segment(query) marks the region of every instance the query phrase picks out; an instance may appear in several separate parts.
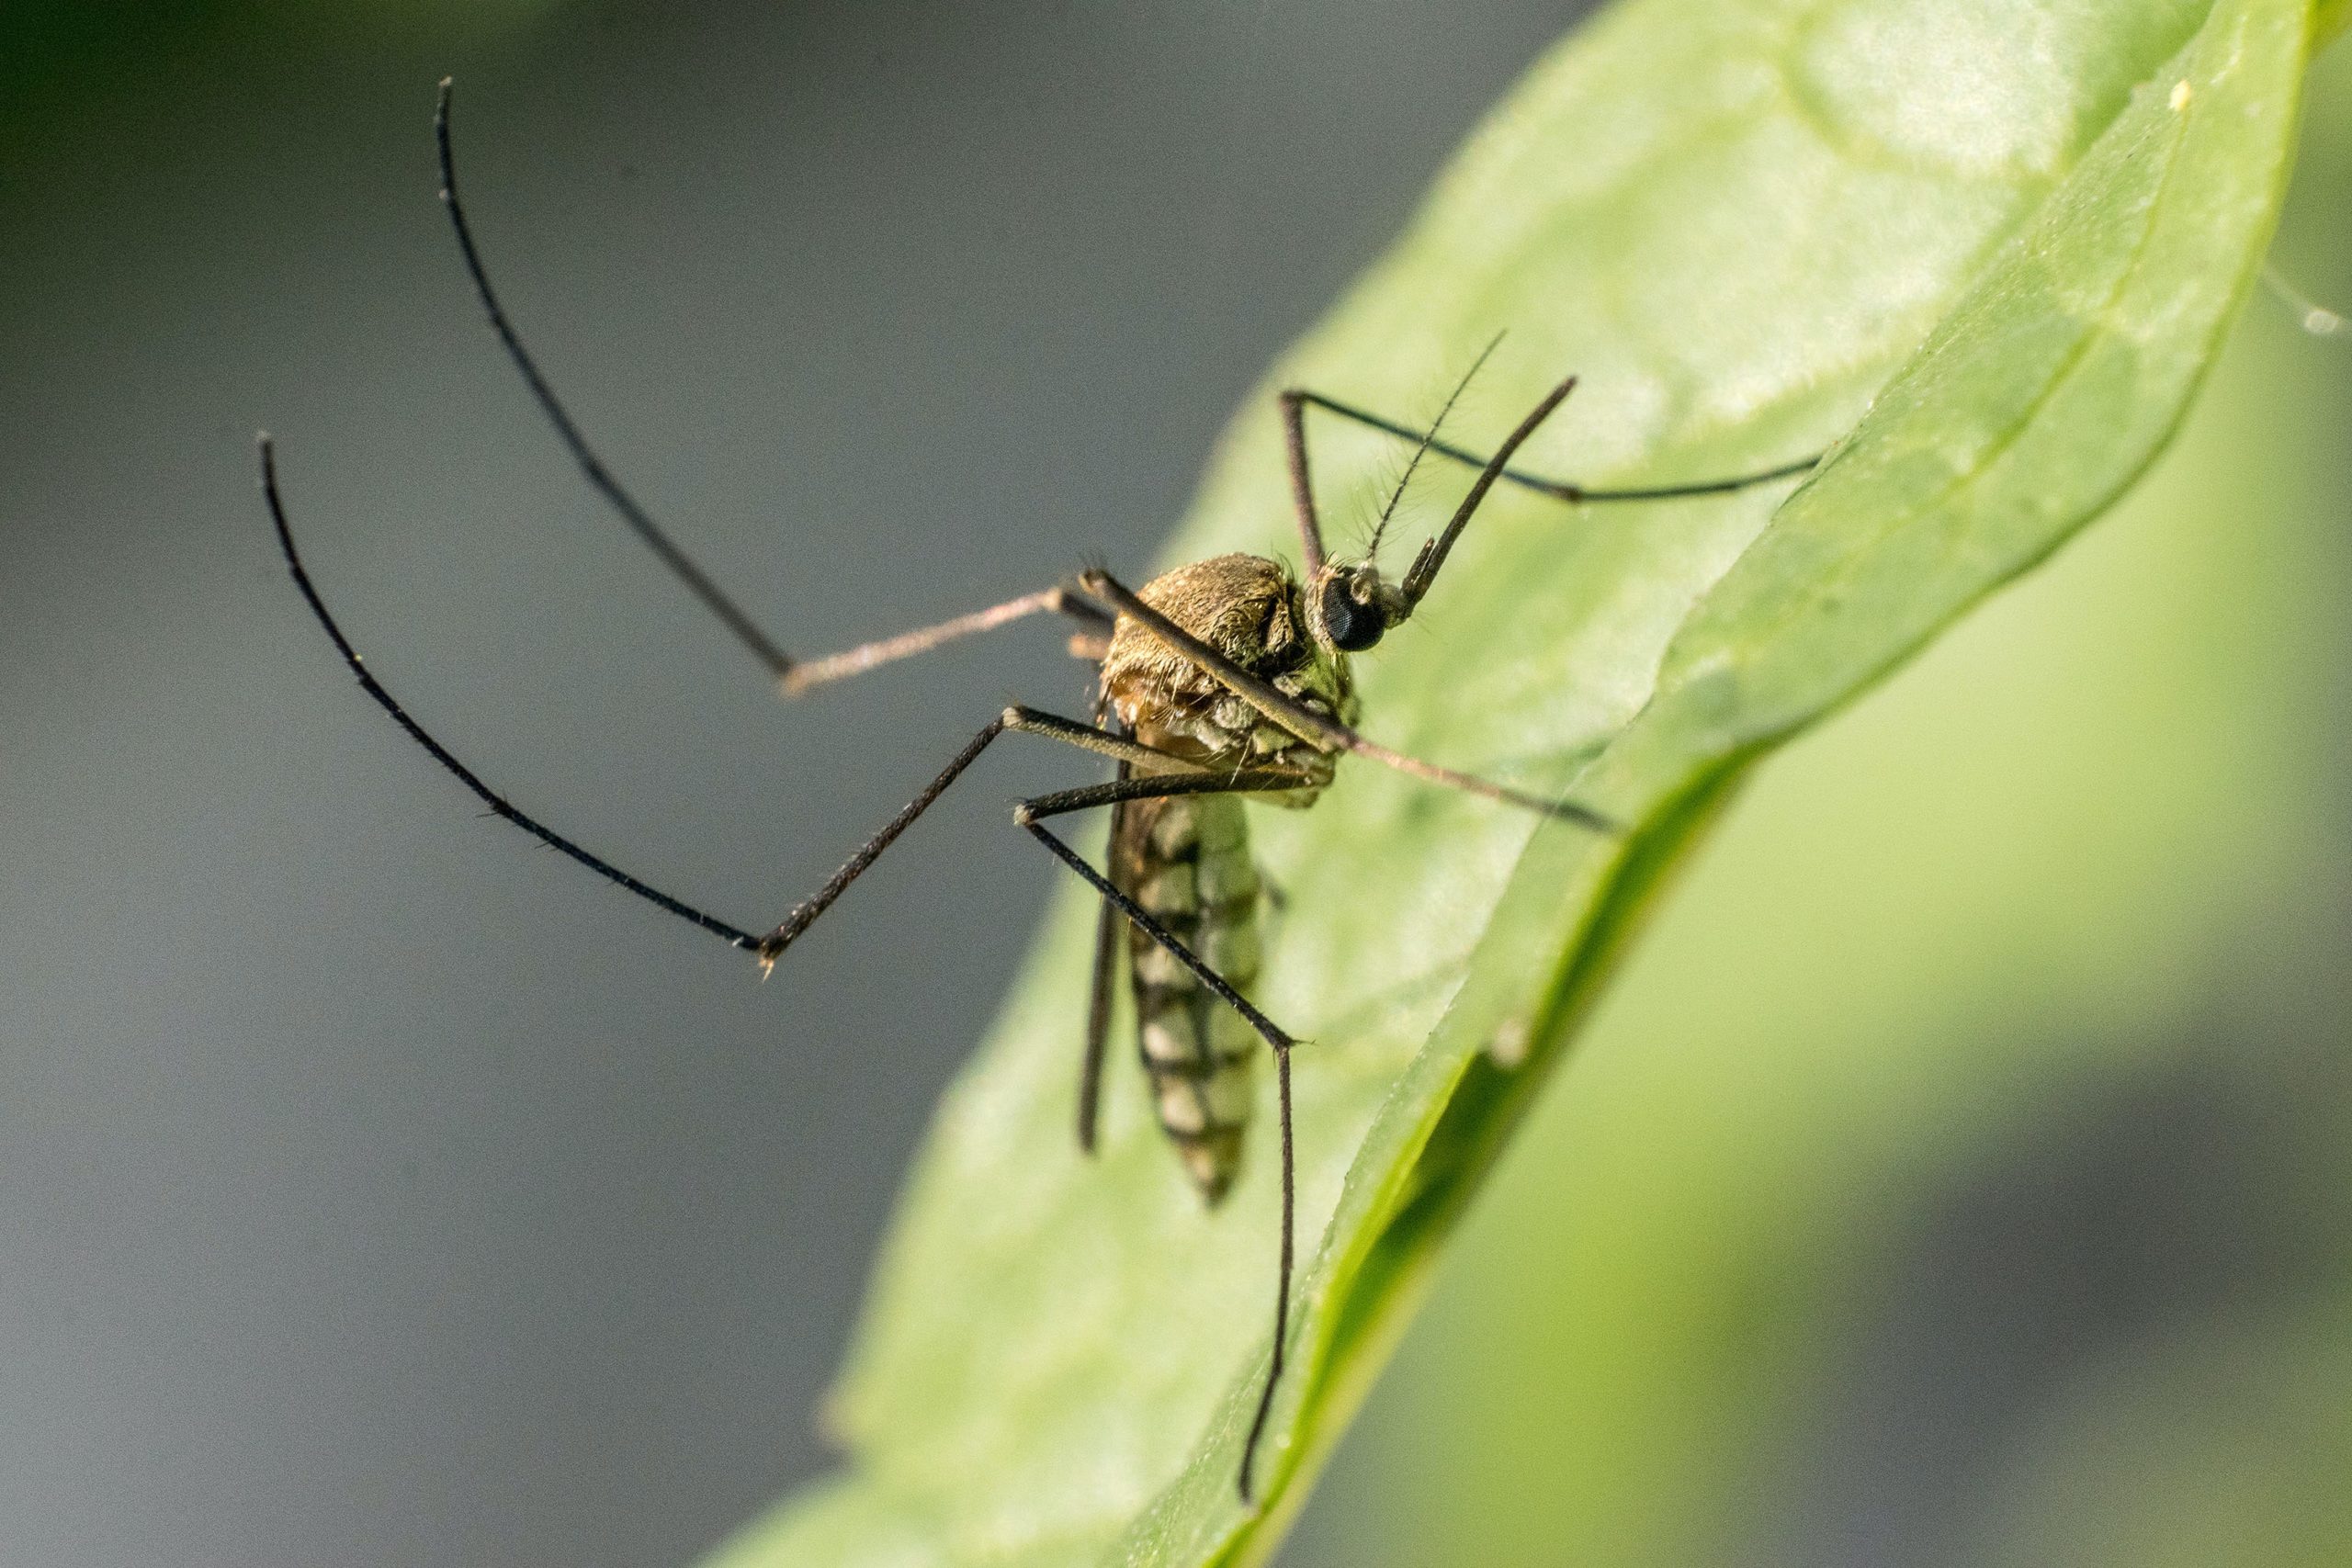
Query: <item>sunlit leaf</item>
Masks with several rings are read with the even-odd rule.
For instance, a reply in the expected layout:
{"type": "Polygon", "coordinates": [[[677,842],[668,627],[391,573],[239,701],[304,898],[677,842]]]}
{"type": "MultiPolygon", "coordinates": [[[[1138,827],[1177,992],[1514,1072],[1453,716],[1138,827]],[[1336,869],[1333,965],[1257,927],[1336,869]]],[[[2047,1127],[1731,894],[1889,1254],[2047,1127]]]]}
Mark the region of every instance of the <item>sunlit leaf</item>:
{"type": "MultiPolygon", "coordinates": [[[[1530,465],[1598,482],[1697,479],[1838,445],[1800,491],[1569,512],[1523,494],[1492,501],[1415,623],[1358,665],[1367,729],[1396,746],[1535,786],[1569,788],[1630,829],[1601,839],[1355,766],[1311,813],[1258,813],[1261,856],[1287,902],[1272,925],[1261,1003],[1298,1034],[1303,1310],[1252,1515],[1233,1484],[1271,1324],[1276,1195],[1269,1127],[1234,1198],[1207,1213],[1177,1171],[1136,1083],[1114,1073],[1102,1152],[1082,1159],[1069,1133],[1091,910],[1075,892],[1059,906],[996,1032],[951,1094],[918,1167],[831,1416],[851,1467],[733,1543],[724,1563],[1191,1563],[1262,1560],[1399,1330],[1439,1245],[1666,876],[1748,766],[1894,666],[1975,601],[2045,556],[2128,487],[2176,427],[2261,254],[2287,170],[2308,23],[2300,0],[1646,2],[1617,7],[1541,64],[1480,130],[1399,245],[1279,367],[1278,378],[1417,418],[1498,329],[1510,334],[1453,425],[1458,439],[1490,443],[1566,370],[1582,387],[1531,448],[1530,465]]],[[[1293,548],[1272,398],[1246,406],[1169,558],[1293,548]]],[[[1398,452],[1368,432],[1316,428],[1317,479],[1341,547],[1354,543],[1398,452]]],[[[1421,491],[1409,525],[1426,530],[1460,491],[1459,474],[1421,491]]]]}

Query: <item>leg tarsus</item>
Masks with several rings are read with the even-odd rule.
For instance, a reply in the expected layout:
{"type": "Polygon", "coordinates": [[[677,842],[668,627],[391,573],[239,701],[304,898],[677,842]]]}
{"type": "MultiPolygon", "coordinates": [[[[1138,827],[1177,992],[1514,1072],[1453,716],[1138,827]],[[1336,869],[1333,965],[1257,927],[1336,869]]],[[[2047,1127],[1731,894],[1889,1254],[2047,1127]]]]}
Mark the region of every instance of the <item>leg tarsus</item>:
{"type": "Polygon", "coordinates": [[[1254,1461],[1272,1416],[1273,1399],[1285,1364],[1290,1289],[1295,1265],[1295,1165],[1290,1050],[1285,1046],[1275,1049],[1279,1125],[1282,1149],[1282,1214],[1276,1313],[1270,1363],[1247,1437],[1238,1479],[1238,1490],[1242,1505],[1254,1507],[1254,1461]]]}
{"type": "Polygon", "coordinates": [[[489,812],[512,823],[603,877],[662,908],[722,938],[737,948],[757,951],[757,937],[646,884],[521,811],[494,791],[415,720],[375,677],[326,606],[310,577],[292,536],[277,482],[273,443],[266,434],[256,438],[264,498],[288,573],[314,616],[364,690],[421,748],[489,808],[489,812]]]}

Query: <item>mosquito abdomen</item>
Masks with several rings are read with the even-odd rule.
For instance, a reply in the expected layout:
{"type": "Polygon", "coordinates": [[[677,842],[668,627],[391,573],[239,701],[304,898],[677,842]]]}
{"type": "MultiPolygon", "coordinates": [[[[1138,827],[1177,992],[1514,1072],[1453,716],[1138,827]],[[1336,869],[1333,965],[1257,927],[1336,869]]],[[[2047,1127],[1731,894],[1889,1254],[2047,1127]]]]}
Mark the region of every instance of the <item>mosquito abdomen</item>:
{"type": "MultiPolygon", "coordinates": [[[[1238,1175],[1253,1096],[1253,1065],[1261,1046],[1248,1023],[1164,948],[1135,931],[1130,949],[1142,1063],[1150,1079],[1158,1115],[1196,1186],[1211,1204],[1222,1198],[1238,1175]]],[[[1250,857],[1243,805],[1233,796],[1200,796],[1136,804],[1128,828],[1136,901],[1236,988],[1246,991],[1258,976],[1257,874],[1250,857]]]]}

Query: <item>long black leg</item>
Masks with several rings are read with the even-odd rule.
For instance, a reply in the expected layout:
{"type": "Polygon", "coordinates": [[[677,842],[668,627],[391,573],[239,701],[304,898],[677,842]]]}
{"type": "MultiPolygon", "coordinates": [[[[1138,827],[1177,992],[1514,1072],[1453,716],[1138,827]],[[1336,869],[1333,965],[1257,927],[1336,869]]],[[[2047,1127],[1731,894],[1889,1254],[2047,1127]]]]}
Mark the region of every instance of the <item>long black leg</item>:
{"type": "Polygon", "coordinates": [[[1279,1129],[1283,1174],[1277,1310],[1269,1369],[1246,1439],[1238,1488],[1244,1506],[1254,1504],[1252,1472],[1253,1460],[1271,1416],[1273,1397],[1285,1364],[1290,1286],[1295,1264],[1295,1164],[1291,1056],[1287,1049],[1275,1052],[1279,1129]]]}
{"type": "Polygon", "coordinates": [[[968,768],[992,741],[1007,731],[1038,734],[1172,775],[1160,782],[1181,787],[1185,777],[1200,776],[1198,764],[1155,750],[1125,736],[1023,706],[1010,706],[980,731],[921,793],[863,845],[812,897],[795,907],[783,922],[762,938],[640,881],[529,816],[492,789],[408,713],[366,667],[361,656],[325,605],[308,573],[294,540],[278,487],[273,445],[266,434],[257,441],[264,497],[288,570],[310,609],[365,691],[436,761],[499,816],[614,884],[755,955],[765,968],[968,768]]]}
{"type": "Polygon", "coordinates": [[[1198,767],[1120,735],[1027,707],[1010,706],[986,727],[914,798],[861,846],[812,897],[795,907],[757,945],[756,953],[764,969],[771,968],[783,953],[917,819],[933,804],[1000,735],[1011,731],[1038,734],[1134,763],[1170,770],[1173,776],[1134,781],[1178,789],[1204,774],[1181,771],[1198,767]]]}
{"type": "Polygon", "coordinates": [[[259,441],[262,489],[284,558],[295,584],[361,686],[412,738],[494,813],[621,887],[726,940],[738,948],[757,951],[759,938],[643,883],[525,814],[488,786],[415,721],[366,668],[361,657],[328,610],[309,576],[292,537],[277,486],[272,443],[266,434],[259,441]]]}
{"type": "MultiPolygon", "coordinates": [[[[1077,1117],[1078,1141],[1082,1151],[1091,1155],[1097,1146],[1102,1085],[1116,986],[1120,911],[1107,900],[1100,905],[1096,928],[1088,1015],[1081,1061],[1077,1117]]],[[[1111,822],[1111,842],[1117,843],[1123,811],[1114,804],[1111,822]]],[[[1117,778],[1123,782],[1129,777],[1129,764],[1121,762],[1117,778]]]]}
{"type": "Polygon", "coordinates": [[[1297,774],[1276,771],[1247,771],[1232,774],[1123,780],[1034,797],[1016,807],[1015,820],[1103,897],[1106,908],[1114,908],[1190,970],[1204,987],[1236,1010],[1275,1055],[1281,1164],[1281,1218],[1274,1331],[1270,1363],[1247,1437],[1237,1484],[1244,1506],[1254,1505],[1254,1462],[1285,1364],[1290,1298],[1295,1251],[1295,1150],[1290,1053],[1295,1040],[1246,999],[1229,982],[1076,851],[1043,826],[1040,818],[1100,806],[1184,795],[1268,792],[1307,785],[1297,774]]]}
{"type": "MultiPolygon", "coordinates": [[[[1507,467],[1498,476],[1503,481],[1566,502],[1595,503],[1665,500],[1732,492],[1802,474],[1819,465],[1819,453],[1762,470],[1725,478],[1648,487],[1588,487],[1507,467]]],[[[1317,392],[1293,388],[1281,394],[1286,405],[1312,406],[1406,441],[1424,444],[1429,450],[1475,468],[1484,468],[1488,457],[1437,438],[1434,429],[1425,432],[1317,392]]]]}
{"type": "Polygon", "coordinates": [[[443,201],[475,293],[509,358],[588,483],[682,583],[768,671],[787,697],[1042,611],[1069,615],[1092,627],[1108,628],[1100,611],[1056,587],[815,660],[794,659],[673,540],[601,459],[527,349],[491,282],[459,196],[450,126],[451,81],[439,84],[435,126],[443,201]]]}
{"type": "MultiPolygon", "coordinates": [[[[1116,908],[1106,901],[1098,909],[1086,1030],[1082,1049],[1077,1114],[1078,1142],[1082,1152],[1091,1156],[1097,1146],[1102,1088],[1118,971],[1120,917],[1116,908]]],[[[1099,682],[1092,719],[1097,728],[1119,734],[1131,734],[1099,682]]],[[[1115,804],[1111,810],[1108,842],[1115,847],[1122,829],[1125,808],[1115,804]]],[[[1132,776],[1133,763],[1122,759],[1114,777],[1122,782],[1132,776]]],[[[1107,656],[1107,637],[1096,660],[1107,656]]]]}
{"type": "Polygon", "coordinates": [[[450,124],[452,80],[446,78],[438,85],[435,125],[441,197],[475,292],[508,355],[589,483],[662,563],[779,682],[786,676],[796,662],[674,542],[599,458],[526,347],[489,279],[459,197],[450,124]]]}

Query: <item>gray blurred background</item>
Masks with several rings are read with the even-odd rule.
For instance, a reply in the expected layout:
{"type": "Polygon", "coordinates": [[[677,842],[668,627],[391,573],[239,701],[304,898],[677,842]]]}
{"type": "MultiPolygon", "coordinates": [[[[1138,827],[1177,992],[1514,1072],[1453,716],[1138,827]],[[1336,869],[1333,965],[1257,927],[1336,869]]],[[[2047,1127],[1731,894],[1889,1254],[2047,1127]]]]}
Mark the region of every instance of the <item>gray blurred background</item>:
{"type": "Polygon", "coordinates": [[[813,1417],[926,1109],[989,1017],[1056,870],[1004,822],[1014,795],[1073,779],[1064,757],[1002,750],[762,986],[743,958],[491,822],[363,699],[303,612],[277,563],[254,490],[251,434],[269,427],[314,573],[380,676],[497,786],[627,867],[745,926],[774,921],[1010,694],[1067,705],[1081,680],[1049,630],[1020,629],[789,709],[577,481],[479,319],[432,194],[431,87],[453,73],[469,206],[507,301],[605,453],[708,566],[796,650],[812,653],[1047,583],[1092,549],[1137,568],[1179,511],[1215,431],[1272,355],[1381,247],[1460,133],[1580,6],[899,4],[40,5],[0,9],[0,1562],[35,1565],[639,1563],[685,1560],[825,1462],[813,1417]]]}
{"type": "MultiPolygon", "coordinates": [[[[1238,396],[1393,232],[1458,136],[1579,5],[744,5],[162,0],[132,9],[0,0],[0,1565],[630,1564],[685,1562],[827,1462],[815,1415],[927,1108],[985,1025],[1057,871],[1005,823],[1014,795],[1091,774],[1043,748],[999,750],[761,985],[747,960],[481,817],[356,690],[283,578],[254,490],[251,434],[270,427],[314,573],[380,676],[497,786],[628,867],[743,926],[776,919],[1008,696],[1071,705],[1081,681],[1050,628],[1021,628],[790,707],[582,487],[482,325],[432,195],[431,86],[454,73],[469,200],[508,301],[605,455],[793,649],[814,653],[1040,586],[1091,552],[1144,566],[1238,396]]],[[[2352,940],[2351,358],[2258,299],[2176,450],[2116,516],[1761,774],[1650,936],[1460,1235],[1442,1281],[1283,1560],[1294,1565],[2352,1562],[2352,1073],[2344,953],[2352,940]]],[[[2352,299],[2352,62],[2324,82],[2279,253],[2314,293],[2352,299]]]]}

